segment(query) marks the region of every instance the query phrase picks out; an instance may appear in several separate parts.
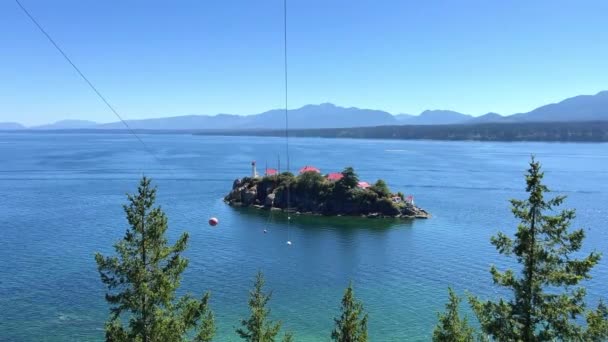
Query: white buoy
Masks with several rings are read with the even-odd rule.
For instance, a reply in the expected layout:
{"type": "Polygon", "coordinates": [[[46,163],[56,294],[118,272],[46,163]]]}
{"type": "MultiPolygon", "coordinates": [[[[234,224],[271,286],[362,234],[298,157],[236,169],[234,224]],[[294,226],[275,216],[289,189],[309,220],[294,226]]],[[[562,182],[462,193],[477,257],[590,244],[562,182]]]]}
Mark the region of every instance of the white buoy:
{"type": "Polygon", "coordinates": [[[267,230],[265,229],[262,231],[265,233],[267,233],[267,230]]]}
{"type": "Polygon", "coordinates": [[[292,242],[291,241],[287,241],[287,245],[292,245],[292,242]]]}

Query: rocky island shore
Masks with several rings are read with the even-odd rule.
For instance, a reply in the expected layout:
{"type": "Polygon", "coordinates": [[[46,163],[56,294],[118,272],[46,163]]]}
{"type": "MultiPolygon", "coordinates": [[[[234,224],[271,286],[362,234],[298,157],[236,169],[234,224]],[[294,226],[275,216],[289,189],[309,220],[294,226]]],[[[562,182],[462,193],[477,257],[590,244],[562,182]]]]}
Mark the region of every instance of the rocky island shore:
{"type": "Polygon", "coordinates": [[[386,217],[397,218],[429,218],[431,214],[416,206],[412,196],[406,196],[400,192],[392,193],[382,179],[373,184],[360,181],[353,169],[349,167],[338,173],[323,175],[315,167],[303,167],[297,176],[287,172],[279,173],[273,169],[267,169],[264,176],[257,176],[253,162],[253,176],[235,180],[229,194],[225,196],[224,201],[232,206],[253,207],[260,209],[289,211],[298,214],[306,214],[336,216],[386,217]]]}

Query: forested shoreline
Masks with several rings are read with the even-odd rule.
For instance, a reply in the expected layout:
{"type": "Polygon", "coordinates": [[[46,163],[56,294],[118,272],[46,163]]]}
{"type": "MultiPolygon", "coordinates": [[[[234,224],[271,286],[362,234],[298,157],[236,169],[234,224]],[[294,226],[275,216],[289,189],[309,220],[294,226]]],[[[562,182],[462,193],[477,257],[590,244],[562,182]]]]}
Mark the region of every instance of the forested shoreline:
{"type": "MultiPolygon", "coordinates": [[[[385,139],[408,140],[443,140],[466,141],[536,141],[559,142],[608,142],[608,121],[591,121],[589,122],[555,122],[551,123],[543,122],[511,123],[486,123],[470,125],[464,124],[440,125],[400,125],[369,127],[319,129],[302,129],[289,131],[290,137],[350,138],[355,139],[385,139]]],[[[281,137],[285,135],[285,130],[212,130],[196,132],[193,134],[202,135],[247,136],[260,136],[281,137]]]]}
{"type": "MultiPolygon", "coordinates": [[[[352,139],[380,139],[413,140],[475,141],[490,141],[513,142],[521,141],[536,142],[608,142],[608,121],[586,121],[582,122],[541,122],[507,123],[454,124],[446,125],[398,125],[366,127],[312,129],[289,129],[289,137],[345,138],[352,139]]],[[[229,129],[212,129],[208,130],[194,129],[95,129],[54,129],[50,130],[34,129],[25,129],[21,130],[0,130],[0,133],[19,134],[60,134],[108,134],[187,134],[207,136],[249,136],[272,137],[285,137],[285,130],[269,129],[243,129],[239,130],[229,129]]]]}

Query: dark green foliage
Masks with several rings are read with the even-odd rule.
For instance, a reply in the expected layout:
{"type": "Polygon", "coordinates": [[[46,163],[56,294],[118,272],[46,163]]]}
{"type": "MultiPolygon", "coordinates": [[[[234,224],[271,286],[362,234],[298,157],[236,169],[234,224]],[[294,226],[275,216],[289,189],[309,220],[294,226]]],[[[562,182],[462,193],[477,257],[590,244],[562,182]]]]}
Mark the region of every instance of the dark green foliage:
{"type": "Polygon", "coordinates": [[[386,214],[393,215],[387,212],[383,211],[381,206],[378,205],[378,200],[379,202],[378,196],[374,191],[367,191],[361,190],[359,191],[354,191],[352,195],[354,199],[357,203],[357,210],[362,213],[369,213],[373,212],[377,210],[386,214]]]}
{"type": "Polygon", "coordinates": [[[188,261],[180,255],[187,247],[188,236],[185,232],[173,246],[169,246],[165,235],[167,228],[167,218],[160,207],[153,207],[156,195],[156,189],[152,187],[149,179],[145,177],[140,182],[137,194],[128,196],[129,203],[123,207],[130,226],[122,240],[115,244],[117,256],[105,257],[98,252],[95,256],[102,282],[109,288],[105,298],[111,306],[111,317],[106,326],[106,341],[183,341],[199,325],[194,341],[211,341],[215,331],[213,315],[209,308],[209,293],[205,294],[200,300],[187,295],[176,299],[175,292],[179,286],[182,273],[188,265],[188,261]],[[128,320],[128,327],[122,324],[128,320]]]}
{"type": "Polygon", "coordinates": [[[342,173],[345,177],[335,182],[329,181],[327,178],[316,172],[305,172],[296,177],[290,174],[285,173],[273,176],[267,176],[257,180],[257,203],[264,204],[266,196],[274,191],[275,196],[274,205],[283,209],[287,208],[287,191],[289,188],[289,208],[301,212],[313,212],[331,215],[339,214],[354,215],[364,215],[372,213],[388,216],[395,216],[400,214],[400,207],[390,199],[393,196],[384,181],[378,180],[375,185],[367,189],[358,188],[359,179],[352,167],[348,167],[342,173]]]}
{"type": "Polygon", "coordinates": [[[278,175],[278,181],[281,183],[295,183],[297,176],[290,172],[284,172],[278,175]]]}
{"type": "Polygon", "coordinates": [[[294,175],[288,172],[284,172],[277,176],[264,177],[273,180],[273,188],[277,197],[275,201],[280,208],[287,208],[287,202],[288,194],[287,190],[289,189],[289,201],[290,207],[293,202],[292,194],[295,190],[296,178],[294,175]]]}
{"type": "Polygon", "coordinates": [[[386,198],[382,198],[377,201],[377,205],[376,207],[378,211],[383,213],[386,215],[396,215],[400,213],[399,209],[396,205],[391,199],[386,198]]]}
{"type": "Polygon", "coordinates": [[[314,172],[304,172],[297,178],[296,185],[296,190],[299,192],[306,192],[317,191],[320,185],[326,181],[325,177],[323,177],[320,173],[314,172]]]}
{"type": "Polygon", "coordinates": [[[608,341],[608,307],[604,303],[600,301],[596,310],[590,311],[587,315],[587,329],[584,335],[585,341],[591,341],[595,342],[608,341]]]}
{"type": "MultiPolygon", "coordinates": [[[[275,340],[281,328],[281,322],[273,322],[269,319],[270,309],[266,307],[271,298],[271,293],[265,293],[264,290],[265,281],[262,273],[258,271],[254,284],[254,288],[250,292],[249,304],[250,316],[247,320],[241,320],[241,328],[237,328],[236,331],[240,338],[250,342],[271,342],[275,340]]],[[[286,333],[282,341],[292,341],[293,337],[291,333],[286,333]]]]}
{"type": "Polygon", "coordinates": [[[286,332],[282,340],[282,342],[295,342],[293,333],[289,332],[286,332]]]}
{"type": "MultiPolygon", "coordinates": [[[[543,141],[604,142],[608,141],[608,121],[597,121],[593,122],[541,122],[507,123],[452,124],[448,125],[407,125],[345,128],[309,129],[290,130],[293,136],[301,137],[330,138],[375,139],[405,139],[453,140],[508,141],[543,141]]],[[[211,131],[196,133],[201,135],[266,136],[283,136],[285,132],[278,130],[260,130],[256,131],[227,131],[215,132],[211,131]]]]}
{"type": "Polygon", "coordinates": [[[298,176],[297,178],[291,194],[294,205],[299,211],[319,211],[320,207],[326,198],[330,186],[330,182],[320,174],[316,172],[305,172],[298,176]]]}
{"type": "Polygon", "coordinates": [[[371,190],[378,194],[379,197],[388,198],[391,194],[386,182],[380,179],[374,185],[370,187],[371,190]]]}
{"type": "MultiPolygon", "coordinates": [[[[525,341],[580,340],[586,332],[575,320],[586,313],[584,298],[586,289],[576,286],[583,280],[590,278],[589,272],[599,261],[600,255],[594,252],[581,259],[577,259],[584,237],[584,230],[569,230],[570,223],[575,215],[574,210],[564,210],[557,212],[556,208],[564,202],[564,197],[560,196],[547,200],[543,197],[549,190],[542,182],[543,175],[540,164],[532,158],[526,177],[528,200],[512,200],[512,212],[520,222],[514,240],[502,233],[492,238],[492,243],[501,255],[514,256],[522,270],[508,270],[503,273],[493,266],[491,271],[494,283],[512,290],[512,297],[495,301],[482,301],[471,295],[470,302],[481,324],[483,331],[498,341],[525,341]]],[[[596,317],[592,315],[594,323],[596,317]]]]}
{"type": "Polygon", "coordinates": [[[470,342],[474,341],[474,330],[468,323],[467,318],[460,318],[458,311],[461,299],[457,296],[451,288],[448,289],[449,295],[449,301],[446,305],[446,312],[438,315],[439,322],[436,327],[433,333],[433,342],[470,342]]]}
{"type": "Polygon", "coordinates": [[[335,189],[341,193],[344,194],[351,190],[356,188],[358,184],[359,180],[357,175],[352,167],[346,167],[342,172],[343,177],[339,180],[336,183],[335,189]]]}
{"type": "Polygon", "coordinates": [[[368,315],[364,311],[363,304],[355,298],[352,284],[349,284],[342,299],[341,312],[340,317],[335,318],[335,327],[331,335],[332,340],[340,342],[364,342],[368,341],[367,328],[368,315]]]}

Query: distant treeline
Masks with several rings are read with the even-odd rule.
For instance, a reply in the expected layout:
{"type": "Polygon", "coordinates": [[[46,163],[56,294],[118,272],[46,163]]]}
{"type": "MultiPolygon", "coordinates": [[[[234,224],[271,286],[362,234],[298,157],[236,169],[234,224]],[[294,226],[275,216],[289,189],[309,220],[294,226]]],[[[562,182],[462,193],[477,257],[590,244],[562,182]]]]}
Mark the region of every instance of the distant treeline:
{"type": "MultiPolygon", "coordinates": [[[[582,122],[537,122],[515,123],[493,123],[434,125],[398,125],[367,127],[310,129],[295,129],[289,131],[289,137],[355,138],[362,139],[396,139],[413,140],[420,139],[435,140],[474,141],[532,141],[577,142],[608,142],[608,121],[586,121],[582,122]]],[[[0,130],[4,133],[95,133],[128,134],[134,132],[144,134],[185,134],[227,136],[256,136],[285,137],[285,131],[274,129],[227,130],[219,129],[208,130],[190,129],[183,130],[163,129],[64,129],[42,130],[22,129],[24,130],[0,130]]]]}
{"type": "MultiPolygon", "coordinates": [[[[595,122],[555,122],[551,123],[543,122],[515,123],[488,123],[469,125],[458,124],[448,125],[399,125],[368,127],[321,129],[302,129],[289,131],[290,137],[350,138],[369,139],[414,139],[447,140],[505,141],[550,141],[573,142],[608,142],[608,121],[599,121],[595,122]]],[[[213,131],[201,131],[194,134],[209,135],[250,136],[285,136],[285,130],[215,130],[213,131]]]]}

